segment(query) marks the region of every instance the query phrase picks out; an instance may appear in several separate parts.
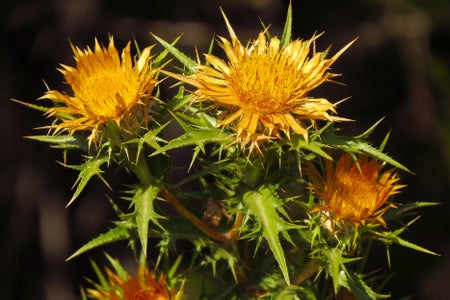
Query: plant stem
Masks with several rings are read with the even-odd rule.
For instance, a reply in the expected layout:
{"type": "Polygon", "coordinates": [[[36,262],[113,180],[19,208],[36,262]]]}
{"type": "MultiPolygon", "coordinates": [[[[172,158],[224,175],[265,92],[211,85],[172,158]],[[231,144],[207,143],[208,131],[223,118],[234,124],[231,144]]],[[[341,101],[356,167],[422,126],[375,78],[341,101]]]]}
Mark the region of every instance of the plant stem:
{"type": "Polygon", "coordinates": [[[160,196],[170,203],[178,212],[186,218],[200,230],[213,239],[219,242],[223,243],[227,243],[229,240],[228,236],[220,233],[210,227],[204,222],[192,213],[170,193],[164,189],[160,189],[160,196]]]}
{"type": "Polygon", "coordinates": [[[148,166],[146,162],[139,157],[135,165],[134,163],[133,163],[128,160],[126,160],[129,168],[138,178],[142,184],[147,185],[148,185],[153,181],[153,177],[148,168],[148,166]]]}
{"type": "Polygon", "coordinates": [[[229,232],[226,235],[228,240],[231,241],[237,241],[239,237],[239,230],[238,232],[239,227],[242,225],[243,217],[243,216],[240,212],[237,216],[236,220],[229,232]]]}
{"type": "Polygon", "coordinates": [[[317,262],[318,261],[312,260],[311,261],[307,263],[305,267],[300,274],[296,276],[292,283],[292,284],[297,285],[301,284],[302,282],[311,276],[317,271],[319,267],[319,263],[317,262]]]}

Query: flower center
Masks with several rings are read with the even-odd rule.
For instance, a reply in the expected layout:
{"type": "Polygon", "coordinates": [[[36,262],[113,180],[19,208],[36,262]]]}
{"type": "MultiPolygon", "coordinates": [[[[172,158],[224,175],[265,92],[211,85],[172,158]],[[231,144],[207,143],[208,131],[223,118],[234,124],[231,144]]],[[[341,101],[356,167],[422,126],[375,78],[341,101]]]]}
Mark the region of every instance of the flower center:
{"type": "Polygon", "coordinates": [[[264,114],[288,112],[293,110],[296,81],[301,74],[295,74],[299,71],[282,54],[258,53],[253,52],[249,55],[243,56],[238,64],[234,67],[229,75],[229,85],[236,98],[240,101],[239,105],[251,111],[264,114]]]}
{"type": "Polygon", "coordinates": [[[139,83],[133,72],[128,71],[118,67],[113,68],[106,68],[95,70],[90,74],[80,74],[80,78],[75,84],[71,83],[75,93],[76,98],[79,100],[83,110],[94,119],[113,119],[119,117],[139,100],[139,83]]]}

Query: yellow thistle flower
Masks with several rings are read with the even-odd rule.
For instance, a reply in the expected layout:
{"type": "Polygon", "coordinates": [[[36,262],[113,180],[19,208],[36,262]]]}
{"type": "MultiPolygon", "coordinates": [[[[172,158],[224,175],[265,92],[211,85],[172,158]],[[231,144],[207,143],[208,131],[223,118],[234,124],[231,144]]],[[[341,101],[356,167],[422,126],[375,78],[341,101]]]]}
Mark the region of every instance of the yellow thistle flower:
{"type": "Polygon", "coordinates": [[[94,289],[87,289],[88,297],[92,299],[105,300],[139,300],[144,299],[161,300],[180,299],[181,295],[181,291],[176,293],[168,288],[164,275],[156,278],[154,273],[150,271],[145,265],[141,264],[137,272],[137,278],[135,279],[122,269],[120,272],[115,273],[108,268],[106,268],[107,281],[106,285],[98,286],[94,289]]]}
{"type": "Polygon", "coordinates": [[[262,141],[278,138],[282,138],[281,131],[289,139],[291,131],[308,138],[308,132],[305,127],[308,122],[315,126],[315,120],[347,120],[332,115],[328,112],[335,112],[334,105],[324,98],[315,98],[308,96],[309,92],[323,83],[338,75],[328,71],[330,67],[338,58],[353,42],[351,42],[330,58],[325,58],[325,52],[310,52],[317,36],[313,37],[309,40],[295,40],[283,47],[277,36],[267,39],[264,32],[259,33],[259,37],[244,47],[239,40],[224,13],[223,15],[232,41],[219,37],[221,47],[225,53],[227,60],[223,60],[211,54],[205,54],[206,64],[198,63],[197,72],[189,77],[179,76],[173,76],[195,87],[195,94],[197,101],[212,100],[215,106],[225,109],[224,115],[218,123],[219,126],[234,124],[238,140],[243,146],[250,142],[255,146],[262,141]]]}
{"type": "Polygon", "coordinates": [[[392,169],[382,172],[383,165],[374,159],[370,159],[366,156],[360,156],[356,163],[350,155],[346,153],[341,156],[337,163],[327,160],[325,167],[325,175],[321,175],[319,171],[312,165],[308,167],[307,172],[312,182],[312,189],[318,197],[322,199],[324,203],[315,207],[312,211],[326,211],[329,216],[335,221],[344,220],[352,221],[355,225],[363,224],[367,221],[377,221],[385,225],[382,215],[394,204],[388,202],[388,198],[392,195],[396,194],[404,185],[397,184],[399,178],[397,173],[392,169]]]}
{"type": "Polygon", "coordinates": [[[98,140],[101,127],[111,120],[115,122],[120,128],[128,129],[141,125],[137,122],[147,119],[148,113],[150,96],[157,82],[156,79],[157,69],[150,69],[150,53],[152,46],[145,48],[138,59],[134,58],[134,65],[130,52],[130,42],[123,50],[120,57],[118,51],[115,47],[112,35],[107,48],[101,46],[96,39],[93,52],[89,47],[85,50],[72,46],[76,63],[75,67],[63,65],[58,70],[64,75],[66,82],[72,88],[73,96],[54,90],[47,91],[40,99],[50,99],[62,105],[50,108],[47,114],[51,116],[56,116],[62,122],[48,127],[54,130],[54,134],[65,131],[72,135],[75,131],[90,130],[89,144],[98,140]]]}

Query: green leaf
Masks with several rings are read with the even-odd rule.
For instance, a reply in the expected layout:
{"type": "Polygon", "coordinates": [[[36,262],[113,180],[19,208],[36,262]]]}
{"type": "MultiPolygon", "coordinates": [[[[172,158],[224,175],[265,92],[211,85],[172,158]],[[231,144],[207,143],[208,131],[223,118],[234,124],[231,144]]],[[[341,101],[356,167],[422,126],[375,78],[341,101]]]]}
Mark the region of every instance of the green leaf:
{"type": "Polygon", "coordinates": [[[271,187],[267,186],[263,186],[256,190],[251,190],[246,192],[243,196],[243,200],[246,204],[250,212],[262,226],[262,236],[267,242],[279,266],[285,280],[289,286],[290,282],[286,260],[283,248],[280,242],[279,235],[281,231],[286,237],[287,235],[286,231],[295,227],[295,225],[288,223],[280,217],[277,209],[280,205],[280,200],[271,187]]]}
{"type": "Polygon", "coordinates": [[[152,34],[155,39],[160,43],[177,59],[187,68],[190,73],[195,73],[195,69],[196,63],[185,54],[164,40],[153,34],[152,34]]]}
{"type": "MultiPolygon", "coordinates": [[[[215,118],[208,114],[203,111],[198,110],[191,106],[190,110],[192,114],[184,114],[178,113],[177,116],[182,119],[186,122],[190,124],[189,126],[193,127],[200,127],[198,128],[206,127],[212,129],[216,129],[216,124],[217,120],[215,118]]],[[[188,126],[188,125],[184,124],[179,124],[182,126],[188,126]]]]}
{"type": "Polygon", "coordinates": [[[146,132],[142,137],[125,142],[128,143],[136,143],[137,145],[136,163],[140,156],[140,155],[145,143],[151,147],[156,150],[160,150],[162,148],[161,147],[158,142],[165,142],[162,138],[158,137],[158,136],[163,129],[169,124],[170,124],[170,121],[158,127],[157,129],[146,132]]]}
{"type": "Polygon", "coordinates": [[[185,89],[183,85],[180,85],[176,94],[172,99],[168,100],[164,108],[168,110],[174,112],[172,111],[184,110],[189,107],[188,103],[192,101],[192,95],[190,94],[185,93],[185,89]]]}
{"type": "Polygon", "coordinates": [[[280,44],[281,47],[285,47],[289,44],[291,40],[292,28],[292,4],[290,1],[288,8],[287,15],[283,31],[280,44]]]}
{"type": "Polygon", "coordinates": [[[370,288],[364,281],[361,275],[356,273],[349,269],[345,268],[346,280],[346,285],[344,284],[349,290],[351,290],[354,295],[358,299],[383,299],[390,298],[390,295],[385,295],[377,293],[370,288]]]}
{"type": "Polygon", "coordinates": [[[409,203],[400,205],[396,207],[390,209],[385,213],[383,215],[383,219],[386,221],[397,218],[401,216],[403,216],[407,213],[411,213],[414,210],[418,208],[438,205],[441,203],[433,202],[415,202],[413,203],[409,203]]]}
{"type": "Polygon", "coordinates": [[[184,134],[170,141],[166,145],[155,151],[152,155],[163,153],[170,150],[184,147],[194,145],[201,149],[202,152],[204,152],[204,145],[208,143],[214,142],[219,143],[230,143],[232,140],[229,134],[223,132],[219,129],[210,127],[192,127],[184,122],[178,117],[175,114],[174,117],[185,132],[184,134]]]}
{"type": "Polygon", "coordinates": [[[10,99],[13,101],[19,103],[28,107],[32,109],[46,113],[50,108],[42,106],[29,103],[25,102],[15,99],[10,99]]]}
{"type": "Polygon", "coordinates": [[[311,152],[330,160],[332,160],[332,157],[323,150],[322,151],[322,147],[328,147],[328,146],[322,143],[315,141],[306,142],[302,137],[297,137],[292,139],[292,143],[294,148],[298,150],[303,149],[305,149],[311,151],[311,152]]]}
{"type": "Polygon", "coordinates": [[[407,172],[411,173],[411,171],[406,167],[378,149],[374,147],[364,140],[360,138],[356,137],[352,137],[332,135],[325,135],[325,133],[322,137],[322,142],[327,145],[331,147],[337,148],[349,153],[361,154],[362,153],[378,159],[407,172]]]}
{"type": "Polygon", "coordinates": [[[192,241],[195,247],[195,255],[202,256],[202,263],[207,264],[211,266],[213,275],[216,276],[217,274],[217,266],[220,261],[226,261],[228,268],[231,272],[235,280],[237,281],[236,266],[238,259],[232,252],[225,248],[210,240],[209,240],[199,238],[193,241],[192,241]],[[208,253],[209,254],[204,254],[206,248],[208,253]]]}
{"type": "Polygon", "coordinates": [[[335,293],[338,289],[339,277],[341,269],[341,265],[343,265],[341,253],[336,249],[331,249],[333,250],[329,252],[330,255],[328,256],[329,262],[328,260],[327,270],[333,280],[333,285],[335,293]]]}
{"type": "MultiPolygon", "coordinates": [[[[170,52],[166,49],[160,53],[154,60],[153,58],[152,65],[155,66],[160,66],[166,57],[169,53],[170,52]]],[[[178,36],[171,44],[171,46],[175,46],[177,42],[178,42],[181,37],[182,36],[178,36]]]]}
{"type": "Polygon", "coordinates": [[[383,161],[397,168],[407,172],[412,173],[409,169],[386,154],[382,152],[387,142],[389,134],[387,134],[379,147],[377,148],[374,147],[365,140],[370,135],[383,119],[381,119],[364,132],[358,135],[353,137],[336,135],[334,132],[325,132],[321,137],[321,142],[330,147],[337,148],[342,150],[351,154],[360,154],[362,153],[375,158],[381,161],[383,161]]]}
{"type": "Polygon", "coordinates": [[[385,147],[390,136],[390,130],[386,135],[382,142],[378,148],[381,151],[383,151],[385,147]]]}
{"type": "Polygon", "coordinates": [[[410,242],[403,239],[398,236],[391,240],[402,246],[418,251],[429,254],[438,256],[440,254],[438,254],[423,247],[422,247],[410,242]]]}
{"type": "Polygon", "coordinates": [[[68,261],[88,251],[93,249],[110,243],[128,239],[130,238],[130,232],[129,234],[130,225],[122,223],[117,226],[111,229],[107,232],[100,235],[84,245],[80,248],[68,258],[65,260],[68,261]]]}
{"type": "Polygon", "coordinates": [[[193,175],[188,176],[179,182],[178,185],[181,186],[196,179],[203,177],[210,174],[217,175],[221,173],[222,171],[236,168],[236,166],[235,162],[234,162],[223,160],[207,164],[202,168],[193,173],[191,174],[193,175]]]}
{"type": "Polygon", "coordinates": [[[365,139],[369,137],[369,136],[375,129],[383,120],[385,118],[382,118],[376,122],[369,128],[364,132],[356,137],[358,139],[365,139]]]}
{"type": "Polygon", "coordinates": [[[391,165],[407,172],[412,173],[409,169],[378,149],[363,141],[351,141],[347,144],[349,148],[346,148],[351,151],[352,149],[356,150],[357,153],[363,153],[371,156],[387,163],[391,165]]]}
{"type": "Polygon", "coordinates": [[[34,136],[26,136],[25,138],[51,144],[53,148],[69,149],[80,148],[79,140],[73,136],[71,135],[38,135],[34,136]]]}
{"type": "Polygon", "coordinates": [[[345,264],[351,262],[361,259],[359,258],[348,258],[343,256],[340,249],[336,248],[327,248],[323,249],[324,257],[325,269],[327,273],[332,279],[334,292],[337,293],[340,286],[346,286],[345,268],[345,264]]]}
{"type": "Polygon", "coordinates": [[[75,166],[71,165],[63,165],[72,169],[79,170],[80,172],[76,181],[73,187],[77,187],[71,199],[67,205],[68,206],[78,197],[92,177],[96,175],[110,188],[108,184],[101,174],[102,173],[101,166],[109,161],[109,157],[105,156],[103,157],[89,158],[85,164],[75,166]]]}
{"type": "Polygon", "coordinates": [[[386,243],[394,243],[414,250],[425,253],[433,255],[440,255],[436,253],[425,248],[403,239],[398,235],[406,228],[402,228],[393,232],[389,232],[379,233],[380,237],[381,235],[381,240],[386,243]]]}
{"type": "Polygon", "coordinates": [[[159,186],[154,182],[146,186],[140,185],[135,191],[133,198],[131,199],[135,207],[136,217],[136,222],[138,233],[144,253],[147,253],[149,222],[151,221],[158,226],[162,228],[157,219],[163,217],[157,213],[154,208],[154,201],[156,198],[159,190],[159,186]]]}

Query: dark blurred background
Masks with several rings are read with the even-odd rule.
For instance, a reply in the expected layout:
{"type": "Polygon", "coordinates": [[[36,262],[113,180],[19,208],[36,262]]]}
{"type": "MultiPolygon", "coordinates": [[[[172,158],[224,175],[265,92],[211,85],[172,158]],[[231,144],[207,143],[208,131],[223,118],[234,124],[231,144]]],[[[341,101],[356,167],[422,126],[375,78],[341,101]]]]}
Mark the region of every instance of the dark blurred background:
{"type": "MultiPolygon", "coordinates": [[[[135,38],[141,46],[155,42],[148,32],[152,32],[170,41],[183,32],[179,45],[183,51],[193,55],[195,44],[200,51],[206,51],[213,33],[227,34],[219,9],[222,5],[242,42],[255,37],[260,30],[259,17],[267,24],[271,24],[270,33],[281,35],[288,1],[276,0],[167,0],[163,1],[73,0],[3,0],[1,5],[0,96],[1,167],[0,172],[0,263],[2,278],[0,282],[0,299],[49,299],[62,300],[79,299],[79,288],[84,276],[93,277],[87,256],[65,263],[66,258],[85,242],[105,231],[112,214],[106,195],[110,192],[99,182],[94,181],[79,200],[71,207],[65,208],[76,173],[61,166],[57,161],[62,161],[61,151],[22,137],[45,132],[32,129],[50,123],[41,114],[11,101],[10,97],[32,103],[46,91],[44,81],[57,90],[63,88],[61,75],[56,69],[59,63],[74,65],[69,41],[82,48],[93,45],[94,36],[106,45],[109,33],[114,36],[118,47],[123,47],[127,41],[135,38]]],[[[339,80],[347,85],[324,84],[320,92],[333,102],[352,96],[349,100],[338,106],[339,114],[357,121],[340,125],[346,133],[360,133],[380,118],[386,117],[370,139],[376,146],[388,130],[392,129],[390,141],[386,149],[389,154],[410,168],[416,175],[402,173],[402,182],[409,186],[395,199],[400,202],[429,201],[441,202],[441,206],[423,209],[421,218],[405,233],[404,238],[442,254],[438,258],[396,246],[391,247],[392,277],[385,289],[392,291],[393,300],[408,296],[414,299],[450,299],[450,115],[450,2],[446,0],[367,0],[355,1],[293,0],[294,37],[308,38],[316,32],[326,32],[316,43],[320,51],[332,43],[334,52],[358,35],[358,40],[333,67],[333,71],[344,74],[339,80]]],[[[377,264],[387,269],[384,253],[380,253],[377,264]]]]}

